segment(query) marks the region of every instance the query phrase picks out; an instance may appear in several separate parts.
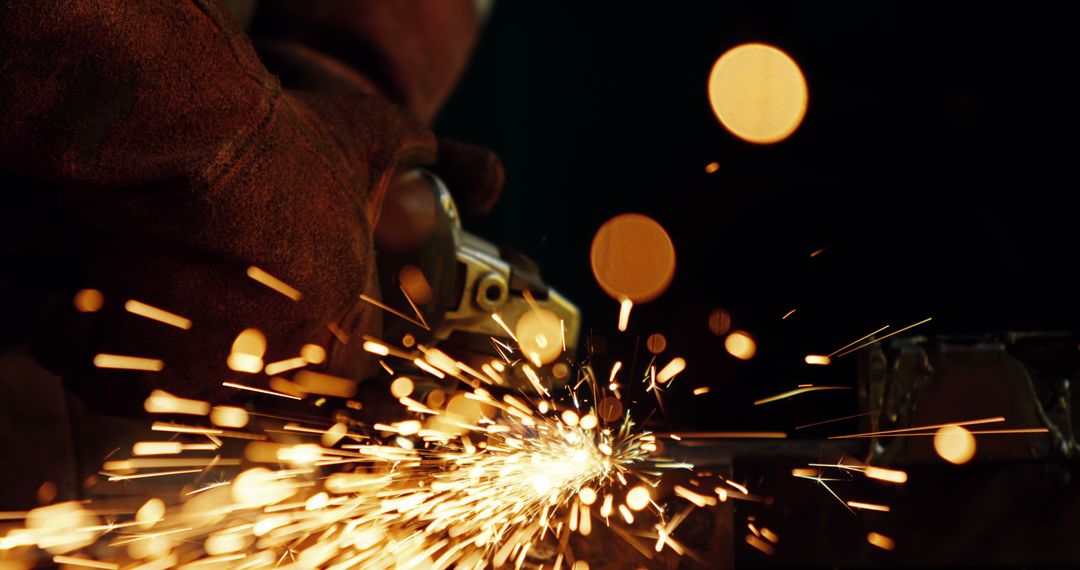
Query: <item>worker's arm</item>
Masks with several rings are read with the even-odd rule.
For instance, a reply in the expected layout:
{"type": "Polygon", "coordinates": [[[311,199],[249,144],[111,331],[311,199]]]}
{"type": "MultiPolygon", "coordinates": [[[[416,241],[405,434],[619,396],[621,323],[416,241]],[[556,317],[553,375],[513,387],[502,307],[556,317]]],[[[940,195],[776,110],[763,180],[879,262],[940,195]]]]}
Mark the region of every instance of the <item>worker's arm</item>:
{"type": "MultiPolygon", "coordinates": [[[[86,393],[111,399],[110,388],[146,388],[154,384],[184,395],[209,395],[225,380],[246,380],[224,366],[232,340],[245,327],[259,328],[268,337],[267,361],[295,356],[304,342],[318,341],[333,350],[327,324],[338,323],[348,332],[360,333],[371,314],[355,310],[358,297],[373,275],[371,231],[382,194],[396,167],[434,161],[434,139],[419,121],[380,97],[361,94],[300,94],[281,89],[278,80],[264,69],[247,39],[212,1],[186,0],[82,0],[72,1],[6,0],[0,9],[0,170],[54,183],[62,192],[63,215],[77,234],[85,265],[81,286],[99,288],[106,296],[104,309],[66,324],[86,331],[68,346],[45,346],[46,360],[86,393]],[[135,374],[93,368],[90,361],[97,352],[161,358],[166,366],[160,373],[135,374]],[[126,313],[122,306],[132,298],[190,318],[194,327],[186,331],[126,313]],[[300,290],[301,301],[292,300],[246,277],[246,269],[254,264],[300,290]]],[[[355,375],[356,362],[346,366],[340,357],[330,370],[355,375]]]]}

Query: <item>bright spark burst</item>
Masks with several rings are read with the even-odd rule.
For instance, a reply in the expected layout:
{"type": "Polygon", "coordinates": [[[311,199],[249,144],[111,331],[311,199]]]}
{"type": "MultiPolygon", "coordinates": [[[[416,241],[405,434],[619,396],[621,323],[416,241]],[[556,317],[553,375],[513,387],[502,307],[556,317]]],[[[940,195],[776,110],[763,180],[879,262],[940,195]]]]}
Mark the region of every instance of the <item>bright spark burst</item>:
{"type": "MultiPolygon", "coordinates": [[[[95,568],[153,568],[211,564],[252,568],[279,566],[346,568],[477,568],[513,564],[519,569],[532,553],[554,549],[559,560],[575,560],[567,537],[573,532],[586,537],[603,524],[644,554],[650,551],[619,526],[645,517],[658,553],[665,549],[693,556],[672,534],[686,514],[670,518],[652,494],[663,469],[692,469],[693,465],[656,457],[656,436],[638,428],[628,414],[608,418],[583,403],[612,398],[610,387],[600,384],[587,365],[568,397],[557,395],[541,371],[522,360],[484,364],[482,373],[435,349],[419,346],[412,352],[366,337],[363,348],[378,355],[403,359],[430,376],[463,383],[453,397],[476,404],[473,417],[450,404],[433,408],[410,397],[398,383],[399,401],[411,418],[368,425],[339,417],[333,422],[188,400],[158,390],[145,402],[147,412],[167,415],[151,427],[172,437],[167,441],[141,441],[103,465],[104,480],[120,485],[149,480],[160,482],[138,505],[116,511],[95,510],[93,503],[63,502],[20,514],[26,525],[0,537],[0,552],[33,546],[48,553],[56,563],[95,568]],[[502,377],[516,369],[528,379],[530,390],[509,394],[502,377]],[[169,422],[176,414],[187,414],[190,423],[169,422]]],[[[297,370],[291,379],[270,377],[269,388],[223,381],[225,387],[294,400],[353,397],[356,382],[308,370],[297,370]]],[[[677,485],[675,492],[690,508],[710,507],[728,499],[727,490],[714,494],[677,485]]],[[[661,371],[650,370],[655,382],[668,382],[687,365],[678,357],[661,371]]],[[[108,355],[99,365],[135,368],[146,360],[108,355]]],[[[300,358],[270,364],[274,373],[304,366],[300,358]]],[[[234,353],[261,357],[263,342],[252,349],[234,346],[234,353]]],[[[746,497],[745,487],[730,483],[746,497]]],[[[616,367],[608,383],[615,385],[616,367]]]]}

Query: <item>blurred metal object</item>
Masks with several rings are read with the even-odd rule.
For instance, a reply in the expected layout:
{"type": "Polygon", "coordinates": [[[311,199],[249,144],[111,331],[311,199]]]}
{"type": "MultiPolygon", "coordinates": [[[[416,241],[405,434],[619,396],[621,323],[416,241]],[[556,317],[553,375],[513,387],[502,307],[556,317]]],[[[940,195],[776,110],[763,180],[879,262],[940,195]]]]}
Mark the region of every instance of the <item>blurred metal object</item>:
{"type": "MultiPolygon", "coordinates": [[[[1073,333],[1011,333],[998,334],[897,338],[865,352],[859,361],[859,412],[873,412],[864,417],[859,431],[866,432],[908,428],[981,418],[1004,416],[1006,420],[989,428],[1048,428],[1047,434],[980,437],[975,461],[1000,461],[1075,457],[1080,451],[1073,428],[1072,388],[1080,378],[1080,336],[1073,333]]],[[[873,462],[906,464],[937,460],[930,437],[875,438],[868,454],[873,462]]]]}
{"type": "Polygon", "coordinates": [[[408,335],[417,343],[454,349],[455,356],[468,361],[468,355],[489,359],[499,354],[491,338],[505,339],[508,346],[514,345],[509,335],[491,316],[496,312],[512,331],[520,317],[533,310],[532,304],[557,316],[564,325],[566,351],[559,361],[572,359],[580,334],[580,312],[574,304],[543,282],[537,264],[513,249],[494,245],[464,230],[453,198],[441,179],[427,171],[417,170],[404,174],[387,194],[376,234],[377,259],[383,302],[406,315],[413,316],[418,310],[424,318],[420,324],[393,317],[384,318],[384,339],[398,344],[408,335]],[[406,295],[412,281],[419,280],[422,292],[430,288],[430,298],[417,302],[415,311],[406,295]]]}

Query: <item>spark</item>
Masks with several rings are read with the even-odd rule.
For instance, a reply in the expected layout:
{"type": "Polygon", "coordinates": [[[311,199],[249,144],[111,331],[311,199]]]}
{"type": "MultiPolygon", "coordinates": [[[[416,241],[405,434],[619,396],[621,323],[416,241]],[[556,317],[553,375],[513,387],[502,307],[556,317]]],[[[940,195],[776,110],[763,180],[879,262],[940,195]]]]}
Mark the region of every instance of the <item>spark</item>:
{"type": "Polygon", "coordinates": [[[263,394],[276,396],[295,400],[299,400],[303,399],[300,397],[271,390],[267,390],[232,382],[222,382],[223,386],[237,389],[250,391],[263,394]]]}
{"type": "Polygon", "coordinates": [[[787,437],[787,434],[783,432],[746,432],[733,431],[729,432],[680,432],[673,434],[658,433],[655,437],[667,437],[672,438],[676,436],[683,438],[696,439],[725,439],[729,438],[736,439],[748,438],[757,439],[783,439],[787,437]]]}
{"type": "Polygon", "coordinates": [[[831,361],[830,357],[821,355],[807,355],[804,359],[805,363],[811,365],[828,365],[831,361]]]}
{"type": "Polygon", "coordinates": [[[785,399],[805,393],[817,391],[830,390],[847,390],[851,387],[841,386],[809,386],[795,389],[773,396],[758,400],[753,402],[755,406],[785,399]]]}
{"type": "Polygon", "coordinates": [[[785,320],[797,311],[797,308],[793,308],[786,313],[782,316],[782,320],[785,320]]]}
{"type": "Polygon", "coordinates": [[[710,392],[710,387],[706,386],[701,386],[694,389],[693,392],[694,396],[706,394],[710,392]]]}
{"type": "Polygon", "coordinates": [[[894,434],[937,429],[949,426],[958,426],[977,425],[1001,422],[1006,421],[1003,416],[994,417],[981,419],[947,423],[916,427],[863,433],[846,435],[834,436],[829,437],[828,439],[841,439],[867,437],[871,437],[894,434]]]}
{"type": "Polygon", "coordinates": [[[329,323],[327,326],[328,330],[334,335],[338,342],[342,344],[346,344],[349,339],[349,335],[344,331],[335,323],[329,323]]]}
{"type": "Polygon", "coordinates": [[[674,490],[676,495],[689,501],[699,507],[714,506],[717,504],[717,499],[710,496],[699,494],[679,485],[675,485],[674,490]]]}
{"type": "Polygon", "coordinates": [[[770,543],[752,534],[746,535],[746,542],[760,551],[768,555],[772,555],[775,551],[775,547],[770,543]]]}
{"type": "Polygon", "coordinates": [[[107,480],[111,482],[128,480],[154,477],[178,475],[195,473],[199,473],[203,469],[189,469],[185,470],[178,470],[159,472],[148,473],[128,475],[109,475],[107,480]]]}
{"type": "Polygon", "coordinates": [[[871,415],[876,412],[866,412],[864,413],[856,414],[817,422],[796,427],[795,429],[798,430],[834,422],[861,417],[868,415],[871,415]]]}
{"type": "Polygon", "coordinates": [[[860,342],[872,336],[889,328],[891,325],[886,325],[853,341],[843,346],[838,349],[827,355],[830,358],[834,356],[848,348],[855,345],[860,342]]]}
{"type": "Polygon", "coordinates": [[[65,564],[82,567],[110,570],[118,569],[119,565],[115,563],[104,562],[86,558],[60,555],[53,556],[53,562],[57,564],[65,564]]]}
{"type": "Polygon", "coordinates": [[[764,527],[763,526],[760,530],[761,535],[766,539],[775,544],[779,542],[779,536],[769,529],[764,527]]]}
{"type": "MultiPolygon", "coordinates": [[[[1048,433],[1049,428],[1013,428],[1011,429],[983,430],[968,430],[971,435],[1006,435],[1025,434],[1048,433]]],[[[901,433],[897,434],[881,434],[873,436],[847,436],[850,437],[927,437],[936,436],[936,433],[901,433]]]]}
{"type": "Polygon", "coordinates": [[[125,310],[130,313],[167,324],[183,330],[189,330],[192,325],[192,321],[186,318],[153,306],[132,299],[125,302],[125,310]]]}
{"type": "Polygon", "coordinates": [[[437,378],[442,379],[446,377],[445,373],[427,362],[423,359],[417,358],[412,360],[416,366],[425,372],[437,378]]]}
{"type": "Polygon", "coordinates": [[[94,365],[99,368],[135,370],[157,372],[164,369],[164,364],[162,360],[151,358],[100,353],[96,355],[93,360],[94,365]]]}
{"type": "Polygon", "coordinates": [[[793,476],[804,479],[813,480],[826,489],[828,493],[834,497],[840,504],[852,514],[856,514],[852,507],[835,493],[827,483],[827,481],[837,481],[837,479],[831,479],[825,478],[815,471],[815,475],[806,475],[793,471],[793,476]]]}
{"type": "Polygon", "coordinates": [[[628,327],[629,319],[633,303],[629,298],[623,298],[620,302],[620,307],[618,321],[618,330],[621,332],[625,332],[628,327]]]}
{"type": "Polygon", "coordinates": [[[667,383],[675,378],[675,376],[685,370],[686,366],[686,362],[683,358],[677,357],[670,361],[656,376],[656,381],[660,383],[667,383]]]}
{"type": "Polygon", "coordinates": [[[883,512],[890,512],[890,507],[886,505],[882,505],[855,501],[847,501],[847,505],[854,508],[858,509],[878,511],[883,512]]]}
{"type": "Polygon", "coordinates": [[[255,266],[250,266],[247,270],[248,277],[281,294],[295,301],[300,301],[302,297],[300,291],[278,278],[255,266]]]}
{"type": "Polygon", "coordinates": [[[390,348],[384,344],[374,341],[368,340],[363,343],[362,348],[367,352],[381,356],[386,356],[390,354],[390,348]]]}
{"type": "Polygon", "coordinates": [[[366,302],[394,315],[402,319],[426,330],[429,330],[425,324],[385,304],[380,301],[362,293],[359,297],[360,300],[366,302]]]}
{"type": "Polygon", "coordinates": [[[491,316],[494,321],[508,334],[510,338],[517,342],[519,341],[514,334],[502,318],[501,316],[496,313],[492,313],[491,316]]]}
{"type": "Polygon", "coordinates": [[[566,348],[566,328],[564,319],[560,319],[561,346],[563,352],[565,353],[567,349],[566,348]]]}
{"type": "Polygon", "coordinates": [[[304,357],[294,357],[287,359],[267,364],[264,368],[264,373],[269,376],[275,376],[283,373],[292,370],[306,366],[309,362],[304,357]]]}
{"type": "Polygon", "coordinates": [[[902,484],[906,482],[908,478],[907,472],[870,466],[864,470],[864,474],[868,477],[884,481],[902,484]]]}
{"type": "Polygon", "coordinates": [[[745,495],[749,495],[749,489],[743,485],[729,480],[725,480],[725,483],[738,490],[745,495]]]}
{"type": "Polygon", "coordinates": [[[431,329],[423,315],[413,300],[403,286],[399,285],[400,290],[408,303],[413,310],[422,327],[425,330],[430,331],[431,329]]]}
{"type": "Polygon", "coordinates": [[[870,532],[867,536],[867,541],[872,545],[882,549],[890,551],[895,548],[895,541],[889,537],[875,532],[870,532]]]}
{"type": "Polygon", "coordinates": [[[930,321],[933,318],[927,318],[925,319],[893,332],[845,351],[836,356],[841,357],[866,347],[884,340],[890,337],[930,321]]]}

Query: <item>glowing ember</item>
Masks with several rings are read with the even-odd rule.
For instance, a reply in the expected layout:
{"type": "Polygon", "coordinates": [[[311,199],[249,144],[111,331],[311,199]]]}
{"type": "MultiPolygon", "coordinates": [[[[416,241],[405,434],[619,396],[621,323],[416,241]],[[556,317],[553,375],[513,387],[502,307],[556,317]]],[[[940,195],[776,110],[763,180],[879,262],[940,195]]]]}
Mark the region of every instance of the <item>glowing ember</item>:
{"type": "Polygon", "coordinates": [[[959,425],[947,425],[939,429],[934,436],[934,448],[940,457],[953,464],[965,464],[974,456],[976,448],[975,438],[970,431],[959,425]]]}
{"type": "Polygon", "coordinates": [[[725,338],[725,349],[733,356],[741,360],[750,360],[756,353],[757,348],[754,340],[749,334],[742,331],[734,331],[725,338]]]}
{"type": "Polygon", "coordinates": [[[84,289],[77,292],[73,298],[73,304],[77,311],[82,312],[91,313],[99,311],[104,303],[104,298],[101,292],[95,289],[84,289]]]}
{"type": "Polygon", "coordinates": [[[874,532],[870,532],[867,536],[867,541],[871,544],[881,549],[890,551],[895,548],[895,541],[887,536],[874,532]]]}

